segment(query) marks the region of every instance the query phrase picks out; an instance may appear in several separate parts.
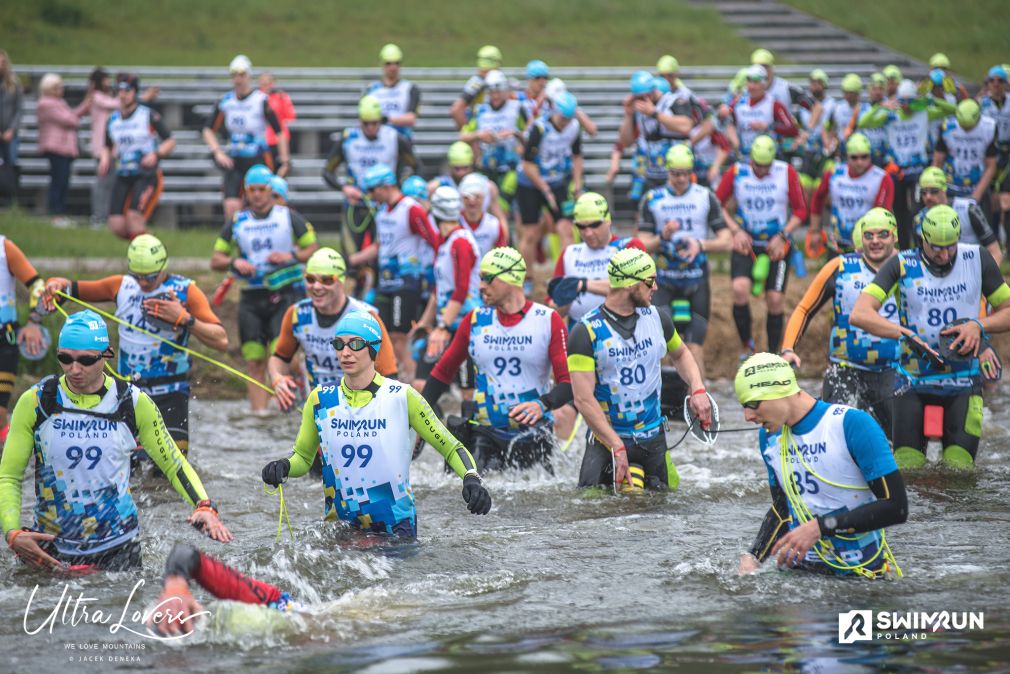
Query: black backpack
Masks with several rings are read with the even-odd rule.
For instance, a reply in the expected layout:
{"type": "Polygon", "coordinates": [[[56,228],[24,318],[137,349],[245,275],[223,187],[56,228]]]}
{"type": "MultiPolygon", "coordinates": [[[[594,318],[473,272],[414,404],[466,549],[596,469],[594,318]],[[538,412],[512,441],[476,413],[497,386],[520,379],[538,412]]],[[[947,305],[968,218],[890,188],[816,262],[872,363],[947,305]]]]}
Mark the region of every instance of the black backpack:
{"type": "Polygon", "coordinates": [[[135,438],[139,435],[130,383],[117,379],[115,381],[117,392],[117,409],[110,413],[103,413],[77,408],[68,408],[60,404],[57,396],[59,381],[55,374],[43,379],[40,385],[39,405],[35,425],[33,430],[37,430],[43,422],[54,414],[65,411],[125,423],[135,438]]]}

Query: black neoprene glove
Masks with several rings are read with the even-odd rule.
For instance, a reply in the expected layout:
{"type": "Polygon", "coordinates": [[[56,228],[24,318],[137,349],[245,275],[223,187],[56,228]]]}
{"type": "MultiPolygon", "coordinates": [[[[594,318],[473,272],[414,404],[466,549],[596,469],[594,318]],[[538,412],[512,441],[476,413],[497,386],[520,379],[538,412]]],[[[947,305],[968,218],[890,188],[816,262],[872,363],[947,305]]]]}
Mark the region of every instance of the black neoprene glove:
{"type": "Polygon", "coordinates": [[[463,498],[467,505],[469,511],[474,514],[485,515],[490,511],[492,503],[491,497],[488,491],[483,485],[481,479],[476,474],[467,474],[463,480],[463,498]]]}
{"type": "Polygon", "coordinates": [[[288,458],[272,461],[265,465],[262,471],[262,479],[264,483],[276,487],[285,481],[290,469],[290,463],[288,458]]]}

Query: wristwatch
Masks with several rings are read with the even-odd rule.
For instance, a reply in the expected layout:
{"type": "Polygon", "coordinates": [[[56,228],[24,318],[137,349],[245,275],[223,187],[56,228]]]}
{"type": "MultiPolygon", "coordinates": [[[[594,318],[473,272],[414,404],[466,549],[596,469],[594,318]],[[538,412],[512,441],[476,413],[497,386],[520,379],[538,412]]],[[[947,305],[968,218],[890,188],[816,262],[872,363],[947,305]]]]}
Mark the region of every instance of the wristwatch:
{"type": "Polygon", "coordinates": [[[194,326],[196,321],[195,316],[189,313],[189,318],[182,324],[186,329],[190,329],[194,326]]]}
{"type": "Polygon", "coordinates": [[[218,510],[214,501],[210,499],[204,499],[196,503],[195,509],[207,508],[211,510],[216,514],[218,514],[218,510]]]}

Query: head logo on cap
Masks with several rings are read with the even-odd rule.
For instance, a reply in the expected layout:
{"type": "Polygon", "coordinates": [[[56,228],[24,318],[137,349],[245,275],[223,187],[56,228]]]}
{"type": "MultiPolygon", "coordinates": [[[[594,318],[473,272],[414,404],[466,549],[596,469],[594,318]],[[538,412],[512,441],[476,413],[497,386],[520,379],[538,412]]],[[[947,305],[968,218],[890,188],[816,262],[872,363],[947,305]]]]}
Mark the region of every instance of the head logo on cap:
{"type": "Polygon", "coordinates": [[[740,366],[735,377],[734,384],[736,396],[742,405],[757,401],[774,400],[794,395],[800,391],[795,374],[789,363],[779,356],[771,353],[756,353],[744,361],[740,366]]]}
{"type": "Polygon", "coordinates": [[[334,249],[327,247],[323,247],[314,252],[307,262],[305,270],[306,274],[331,275],[342,281],[346,278],[346,264],[342,256],[334,249]]]}
{"type": "Polygon", "coordinates": [[[517,249],[510,247],[497,247],[487,252],[480,261],[480,275],[497,278],[513,286],[522,287],[526,277],[527,267],[524,259],[517,249]]]}
{"type": "Polygon", "coordinates": [[[161,241],[152,235],[144,234],[132,239],[127,252],[128,270],[140,274],[149,274],[161,271],[167,264],[168,259],[167,251],[161,241]]]}
{"type": "Polygon", "coordinates": [[[626,248],[619,251],[612,256],[607,268],[609,281],[612,288],[625,288],[633,286],[650,278],[654,278],[656,274],[656,268],[654,260],[648,253],[636,248],[626,248]]]}
{"type": "Polygon", "coordinates": [[[108,329],[103,319],[96,313],[90,309],[71,314],[67,319],[60,333],[58,341],[58,348],[72,350],[96,350],[104,353],[110,346],[108,329]]]}

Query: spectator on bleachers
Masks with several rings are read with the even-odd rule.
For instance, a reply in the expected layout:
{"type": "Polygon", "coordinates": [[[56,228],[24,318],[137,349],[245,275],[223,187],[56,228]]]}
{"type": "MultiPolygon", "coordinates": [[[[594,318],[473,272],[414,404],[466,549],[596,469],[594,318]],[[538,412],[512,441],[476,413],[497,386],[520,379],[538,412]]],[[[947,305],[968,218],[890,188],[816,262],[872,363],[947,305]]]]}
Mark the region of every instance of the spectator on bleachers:
{"type": "MultiPolygon", "coordinates": [[[[280,134],[284,137],[290,149],[290,132],[288,125],[297,118],[297,111],[289,95],[285,91],[275,88],[275,79],[272,73],[264,70],[259,77],[259,89],[267,96],[270,107],[276,116],[281,128],[280,134]]],[[[269,124],[266,128],[266,140],[275,166],[279,165],[279,152],[278,135],[269,124]]]]}
{"type": "Polygon", "coordinates": [[[267,143],[266,130],[269,126],[276,134],[281,132],[280,122],[270,106],[267,95],[252,87],[251,74],[252,65],[247,56],[239,54],[228,66],[234,88],[218,101],[207,120],[202,131],[203,139],[211,149],[214,163],[225,172],[223,183],[225,220],[230,223],[242,205],[242,190],[244,177],[251,167],[262,162],[284,178],[289,168],[289,149],[286,137],[282,134],[278,136],[278,165],[274,165],[267,143]],[[218,134],[223,130],[227,136],[228,144],[222,147],[218,134]]]}
{"type": "Polygon", "coordinates": [[[18,158],[18,135],[23,106],[23,89],[14,71],[6,51],[0,50],[0,158],[5,163],[16,165],[18,158]]]}
{"type": "Polygon", "coordinates": [[[385,122],[407,137],[412,138],[414,127],[417,121],[420,98],[420,91],[412,82],[400,79],[400,67],[403,56],[401,48],[394,44],[386,44],[380,52],[380,60],[382,64],[383,72],[381,80],[371,83],[365,93],[373,96],[380,101],[385,122]]]}
{"type": "MultiPolygon", "coordinates": [[[[91,119],[91,132],[88,146],[90,154],[97,164],[100,159],[105,141],[105,132],[109,116],[120,107],[115,92],[111,92],[111,77],[102,67],[96,67],[89,76],[89,85],[94,93],[89,111],[91,119]]],[[[104,225],[109,218],[109,205],[112,187],[115,181],[115,175],[112,171],[103,176],[97,172],[91,191],[91,225],[104,225]]]]}
{"type": "Polygon", "coordinates": [[[484,101],[487,86],[484,79],[488,72],[500,68],[502,61],[502,55],[499,49],[492,45],[487,45],[479,49],[477,56],[477,73],[469,78],[465,84],[459,98],[454,101],[450,109],[450,116],[458,129],[462,128],[467,122],[475,107],[484,101]]]}
{"type": "Polygon", "coordinates": [[[73,160],[79,156],[77,130],[83,117],[88,114],[94,93],[90,85],[84,100],[73,110],[64,98],[64,82],[58,74],[48,73],[41,78],[36,112],[39,138],[39,151],[48,159],[50,166],[50,183],[48,197],[48,211],[53,217],[53,225],[60,227],[73,227],[73,221],[66,217],[66,199],[73,160]]]}

